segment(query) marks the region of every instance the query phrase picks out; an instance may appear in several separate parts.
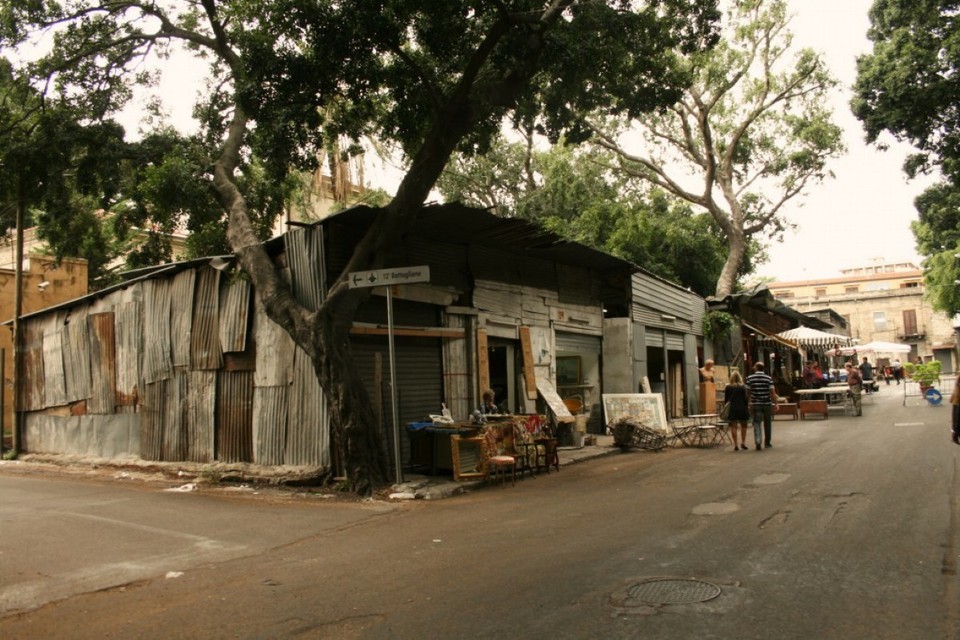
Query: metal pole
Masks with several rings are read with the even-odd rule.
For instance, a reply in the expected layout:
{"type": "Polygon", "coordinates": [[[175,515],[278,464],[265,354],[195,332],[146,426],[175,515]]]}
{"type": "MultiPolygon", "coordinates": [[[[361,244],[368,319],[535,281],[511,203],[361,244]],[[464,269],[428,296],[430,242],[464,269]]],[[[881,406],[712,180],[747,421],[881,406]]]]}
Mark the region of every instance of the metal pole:
{"type": "Polygon", "coordinates": [[[15,295],[13,333],[14,368],[13,383],[13,401],[12,450],[14,456],[20,456],[22,444],[21,440],[23,416],[20,405],[20,396],[23,383],[23,330],[21,317],[23,310],[23,235],[24,207],[22,195],[18,194],[18,199],[16,213],[16,232],[15,295]]]}
{"type": "Polygon", "coordinates": [[[389,361],[391,393],[395,470],[395,479],[397,484],[401,484],[403,480],[401,457],[398,401],[396,381],[396,373],[393,320],[392,299],[391,287],[387,285],[387,307],[388,329],[389,361]]]}

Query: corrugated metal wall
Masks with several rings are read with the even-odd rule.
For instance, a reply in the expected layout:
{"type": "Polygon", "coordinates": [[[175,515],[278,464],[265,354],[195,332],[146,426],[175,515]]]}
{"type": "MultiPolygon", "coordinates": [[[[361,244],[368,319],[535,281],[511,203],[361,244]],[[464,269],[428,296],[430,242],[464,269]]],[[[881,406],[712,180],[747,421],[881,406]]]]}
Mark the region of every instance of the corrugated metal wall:
{"type": "Polygon", "coordinates": [[[218,459],[225,462],[253,462],[253,418],[254,388],[252,371],[219,371],[217,378],[218,389],[217,394],[217,421],[215,439],[217,447],[218,459]]]}
{"type": "Polygon", "coordinates": [[[189,339],[190,349],[190,367],[195,370],[214,370],[222,368],[223,361],[220,345],[219,312],[219,293],[220,273],[217,269],[207,268],[199,271],[197,278],[193,305],[192,332],[189,339]]]}
{"type": "Polygon", "coordinates": [[[87,398],[87,412],[91,414],[113,414],[117,398],[116,385],[116,350],[115,317],[113,313],[99,313],[90,315],[87,321],[83,323],[87,329],[88,341],[88,350],[84,354],[89,358],[87,370],[90,376],[87,398]]]}

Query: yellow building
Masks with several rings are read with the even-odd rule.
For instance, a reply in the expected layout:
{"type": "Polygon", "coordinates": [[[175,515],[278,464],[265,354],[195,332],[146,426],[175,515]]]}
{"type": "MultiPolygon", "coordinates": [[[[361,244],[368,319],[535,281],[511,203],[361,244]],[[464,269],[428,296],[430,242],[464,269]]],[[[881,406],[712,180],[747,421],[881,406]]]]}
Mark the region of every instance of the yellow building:
{"type": "MultiPolygon", "coordinates": [[[[26,315],[86,295],[88,291],[87,260],[65,258],[58,264],[52,255],[30,254],[24,257],[23,272],[22,314],[26,315]]],[[[0,347],[3,364],[3,397],[2,430],[4,434],[12,433],[14,401],[13,394],[14,363],[12,334],[15,309],[16,284],[14,260],[4,261],[0,269],[0,321],[7,323],[0,333],[0,347]]],[[[5,257],[6,247],[1,247],[5,257]]]]}
{"type": "Polygon", "coordinates": [[[925,361],[935,359],[940,361],[945,372],[956,371],[956,335],[951,319],[947,314],[934,311],[925,295],[922,270],[912,263],[879,263],[874,265],[843,270],[839,277],[825,279],[768,283],[769,289],[778,300],[803,313],[810,313],[830,309],[845,319],[849,335],[863,343],[873,341],[895,342],[912,346],[909,360],[914,361],[919,357],[925,361]]]}

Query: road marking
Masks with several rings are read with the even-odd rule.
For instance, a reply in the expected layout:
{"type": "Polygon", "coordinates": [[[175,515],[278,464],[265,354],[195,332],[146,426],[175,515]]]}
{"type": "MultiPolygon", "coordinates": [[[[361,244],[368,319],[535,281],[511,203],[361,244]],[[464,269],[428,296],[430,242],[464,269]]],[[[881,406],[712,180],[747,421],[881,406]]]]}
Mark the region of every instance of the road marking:
{"type": "Polygon", "coordinates": [[[895,428],[896,427],[919,426],[925,426],[925,422],[910,422],[906,423],[894,423],[895,428]]]}

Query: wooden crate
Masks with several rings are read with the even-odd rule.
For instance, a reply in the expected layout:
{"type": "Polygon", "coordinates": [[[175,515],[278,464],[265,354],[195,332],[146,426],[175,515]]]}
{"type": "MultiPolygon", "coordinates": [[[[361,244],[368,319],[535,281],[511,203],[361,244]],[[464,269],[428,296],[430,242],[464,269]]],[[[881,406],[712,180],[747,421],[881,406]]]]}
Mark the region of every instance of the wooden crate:
{"type": "Polygon", "coordinates": [[[798,407],[801,420],[807,419],[808,414],[815,414],[820,415],[824,419],[828,418],[828,408],[826,400],[799,400],[798,407]]]}

